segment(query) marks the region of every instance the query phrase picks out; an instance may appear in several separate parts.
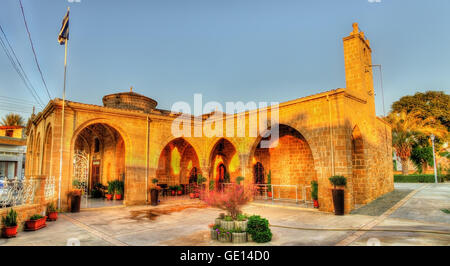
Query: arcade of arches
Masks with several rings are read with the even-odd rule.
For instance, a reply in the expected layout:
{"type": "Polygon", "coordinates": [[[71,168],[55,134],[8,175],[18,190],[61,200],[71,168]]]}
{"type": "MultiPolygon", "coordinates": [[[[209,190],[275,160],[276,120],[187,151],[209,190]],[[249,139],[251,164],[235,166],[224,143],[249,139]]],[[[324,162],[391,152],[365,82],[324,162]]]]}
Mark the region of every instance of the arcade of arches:
{"type": "MultiPolygon", "coordinates": [[[[235,181],[236,177],[243,176],[245,184],[267,184],[267,174],[271,172],[272,184],[288,186],[308,186],[313,179],[318,182],[320,211],[333,212],[331,185],[328,178],[333,175],[343,175],[348,179],[345,191],[345,211],[349,212],[358,204],[366,204],[393,189],[391,127],[376,115],[372,72],[365,67],[371,64],[371,49],[368,41],[355,23],[352,33],[343,39],[346,81],[346,88],[330,90],[279,104],[276,108],[280,118],[275,124],[279,125],[279,139],[268,148],[264,148],[260,143],[269,139],[253,136],[247,136],[181,137],[172,135],[172,127],[177,116],[169,111],[156,108],[157,104],[155,100],[132,91],[111,94],[103,97],[103,106],[69,101],[64,101],[65,111],[62,118],[63,100],[57,99],[51,100],[43,111],[32,116],[27,128],[27,147],[26,176],[61,176],[62,208],[68,208],[67,194],[73,189],[72,181],[74,177],[74,158],[81,153],[88,159],[87,172],[90,187],[97,182],[104,184],[111,180],[123,180],[125,184],[124,204],[128,205],[145,204],[149,203],[149,191],[152,186],[152,179],[157,178],[159,182],[169,185],[194,183],[199,173],[207,178],[207,183],[215,181],[215,189],[220,189],[222,183],[235,181]],[[64,129],[61,122],[64,118],[64,129]]],[[[227,117],[243,117],[246,128],[250,128],[250,112],[232,114],[227,117]]],[[[293,198],[293,190],[280,191],[281,197],[293,198]]],[[[202,123],[209,119],[209,113],[199,117],[202,123]]],[[[215,115],[215,123],[227,124],[215,115]]],[[[191,133],[196,129],[196,125],[190,124],[191,133]]]]}

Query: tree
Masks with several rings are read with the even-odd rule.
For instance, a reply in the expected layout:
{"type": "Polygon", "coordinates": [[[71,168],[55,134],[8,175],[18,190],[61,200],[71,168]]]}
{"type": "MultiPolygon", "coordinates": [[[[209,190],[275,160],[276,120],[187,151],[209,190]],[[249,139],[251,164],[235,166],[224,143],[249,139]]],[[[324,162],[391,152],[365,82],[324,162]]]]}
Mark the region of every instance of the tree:
{"type": "Polygon", "coordinates": [[[407,114],[412,113],[419,113],[419,117],[425,120],[429,117],[433,117],[434,118],[447,128],[447,131],[450,131],[450,95],[445,94],[443,91],[427,91],[424,93],[419,92],[412,96],[405,96],[401,98],[397,101],[393,103],[392,108],[392,112],[399,113],[405,111],[407,114]]]}
{"type": "Polygon", "coordinates": [[[24,126],[24,121],[23,117],[18,114],[10,113],[6,115],[2,118],[1,126],[24,126]]]}
{"type": "Polygon", "coordinates": [[[232,184],[223,192],[215,191],[211,191],[205,195],[204,200],[207,205],[221,209],[227,211],[228,215],[235,219],[236,219],[237,215],[241,213],[242,206],[248,203],[253,199],[254,191],[254,186],[248,186],[244,187],[237,184],[232,184]]]}
{"type": "Polygon", "coordinates": [[[421,173],[425,170],[427,165],[433,166],[434,165],[433,158],[433,154],[432,147],[428,146],[423,147],[419,145],[414,145],[416,146],[413,146],[410,158],[417,168],[419,173],[421,173]]]}
{"type": "Polygon", "coordinates": [[[402,168],[402,172],[404,175],[408,174],[408,168],[407,163],[411,153],[413,145],[417,143],[417,138],[421,133],[429,136],[429,135],[433,134],[438,137],[442,137],[448,133],[444,127],[432,117],[430,117],[423,119],[423,114],[419,111],[408,113],[405,110],[398,113],[394,112],[390,113],[386,119],[391,124],[392,130],[392,145],[397,155],[401,160],[402,168]]]}

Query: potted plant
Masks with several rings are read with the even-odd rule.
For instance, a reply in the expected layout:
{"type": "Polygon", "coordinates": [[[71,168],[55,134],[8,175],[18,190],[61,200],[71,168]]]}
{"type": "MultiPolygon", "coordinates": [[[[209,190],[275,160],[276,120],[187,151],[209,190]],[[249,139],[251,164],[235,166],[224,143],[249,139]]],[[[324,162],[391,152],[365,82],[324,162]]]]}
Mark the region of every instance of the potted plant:
{"type": "Polygon", "coordinates": [[[82,192],[81,187],[82,189],[82,183],[78,180],[74,180],[72,183],[72,184],[74,188],[70,193],[71,205],[71,212],[78,212],[80,211],[81,203],[81,198],[82,192]]]}
{"type": "Polygon", "coordinates": [[[272,198],[272,193],[271,178],[271,170],[269,170],[269,172],[267,176],[268,177],[267,182],[268,184],[267,189],[268,189],[267,196],[270,198],[272,198]]]}
{"type": "Polygon", "coordinates": [[[177,186],[169,186],[170,192],[171,190],[171,195],[174,196],[175,196],[176,192],[177,186]]]}
{"type": "Polygon", "coordinates": [[[237,177],[236,178],[236,182],[239,186],[241,182],[244,181],[244,177],[240,176],[239,176],[237,177]]]}
{"type": "Polygon", "coordinates": [[[235,226],[235,223],[232,217],[230,216],[225,216],[223,220],[220,221],[220,227],[226,230],[233,230],[235,226]]]}
{"type": "Polygon", "coordinates": [[[215,182],[212,178],[209,182],[209,191],[213,191],[215,188],[215,182]]]}
{"type": "Polygon", "coordinates": [[[209,225],[210,229],[211,239],[213,240],[217,240],[218,238],[218,233],[220,226],[217,224],[211,224],[209,225]]]}
{"type": "Polygon", "coordinates": [[[218,237],[218,241],[223,242],[231,242],[232,238],[231,230],[229,230],[222,228],[218,228],[217,231],[218,237]]]}
{"type": "Polygon", "coordinates": [[[176,187],[177,193],[178,195],[182,195],[182,186],[181,185],[177,185],[176,187]]]}
{"type": "Polygon", "coordinates": [[[329,178],[330,183],[334,186],[334,189],[332,190],[333,202],[334,205],[335,215],[344,215],[344,187],[346,187],[347,181],[345,177],[341,176],[333,176],[329,178]]]}
{"type": "Polygon", "coordinates": [[[3,237],[9,238],[14,237],[17,235],[18,222],[17,221],[17,212],[11,208],[9,212],[7,213],[6,217],[2,217],[2,225],[3,223],[2,233],[3,237]]]}
{"type": "Polygon", "coordinates": [[[318,185],[317,181],[311,181],[311,197],[313,200],[314,204],[314,208],[319,208],[318,199],[318,185]]]}
{"type": "Polygon", "coordinates": [[[197,180],[198,190],[195,195],[198,199],[200,196],[200,190],[203,190],[204,188],[204,184],[202,184],[208,180],[200,174],[198,174],[197,180]]]}
{"type": "Polygon", "coordinates": [[[241,227],[235,227],[237,228],[232,231],[232,242],[235,243],[243,243],[247,242],[247,235],[246,231],[240,228],[241,227]]]}
{"type": "Polygon", "coordinates": [[[124,191],[124,182],[122,181],[116,180],[115,185],[115,199],[118,200],[122,200],[124,191]]]}
{"type": "Polygon", "coordinates": [[[236,220],[234,222],[235,224],[235,228],[239,228],[243,231],[246,231],[247,229],[248,219],[247,221],[247,216],[243,214],[238,214],[236,220]]]}
{"type": "Polygon", "coordinates": [[[152,181],[154,187],[152,188],[151,189],[151,205],[154,206],[158,205],[158,198],[159,190],[159,186],[157,186],[158,180],[157,178],[153,178],[152,181]]]}
{"type": "Polygon", "coordinates": [[[115,181],[108,181],[108,186],[107,191],[109,191],[105,195],[108,200],[112,200],[114,194],[116,189],[116,185],[115,181]]]}
{"type": "Polygon", "coordinates": [[[194,199],[195,197],[194,189],[192,185],[190,185],[189,188],[189,195],[191,199],[194,199]]]}
{"type": "Polygon", "coordinates": [[[58,217],[58,212],[53,202],[52,202],[48,204],[47,209],[47,220],[50,221],[56,221],[58,217]]]}
{"type": "Polygon", "coordinates": [[[47,217],[39,214],[34,214],[36,215],[31,216],[29,220],[26,221],[26,229],[24,230],[31,231],[35,231],[40,229],[46,226],[46,221],[47,217]]]}
{"type": "Polygon", "coordinates": [[[91,191],[91,194],[93,198],[103,198],[104,196],[104,192],[105,186],[104,186],[100,183],[95,183],[91,191]]]}
{"type": "Polygon", "coordinates": [[[221,213],[218,215],[220,216],[215,219],[215,224],[220,225],[221,223],[221,219],[222,221],[225,217],[225,213],[221,213]]]}

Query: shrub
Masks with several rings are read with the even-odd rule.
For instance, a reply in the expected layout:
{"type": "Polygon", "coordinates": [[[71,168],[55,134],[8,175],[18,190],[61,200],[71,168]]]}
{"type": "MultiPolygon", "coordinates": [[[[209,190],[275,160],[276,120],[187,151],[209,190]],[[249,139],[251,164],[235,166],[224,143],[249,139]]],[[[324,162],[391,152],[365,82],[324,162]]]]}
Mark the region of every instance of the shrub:
{"type": "Polygon", "coordinates": [[[271,170],[269,170],[269,172],[267,176],[267,182],[268,186],[267,187],[268,191],[272,192],[270,191],[272,190],[271,183],[271,170]]]}
{"type": "Polygon", "coordinates": [[[57,210],[53,202],[52,202],[48,204],[47,207],[47,213],[56,212],[57,212],[57,210]]]}
{"type": "Polygon", "coordinates": [[[254,190],[253,186],[246,186],[245,188],[236,184],[233,184],[223,192],[219,191],[211,191],[205,194],[204,201],[207,204],[212,207],[215,207],[227,211],[228,216],[230,216],[234,219],[236,219],[237,215],[241,213],[241,207],[246,204],[253,199],[254,190]]]}
{"type": "Polygon", "coordinates": [[[401,183],[433,183],[435,182],[435,178],[434,175],[429,175],[421,174],[423,175],[414,174],[412,175],[394,175],[394,182],[401,183]]]}
{"type": "Polygon", "coordinates": [[[7,213],[6,217],[2,217],[2,222],[4,226],[8,227],[17,226],[17,212],[11,208],[9,212],[7,213]]]}
{"type": "Polygon", "coordinates": [[[271,233],[270,229],[267,230],[262,232],[258,232],[254,235],[252,235],[252,239],[256,242],[259,243],[263,243],[271,241],[272,237],[272,233],[271,233]]]}
{"type": "Polygon", "coordinates": [[[114,181],[108,181],[108,194],[114,194],[116,187],[116,182],[114,181]]]}
{"type": "Polygon", "coordinates": [[[38,220],[43,218],[45,217],[39,214],[35,214],[31,216],[30,219],[31,220],[38,220]]]}
{"type": "Polygon", "coordinates": [[[233,218],[230,216],[225,216],[224,219],[224,221],[233,221],[233,218]]]}
{"type": "Polygon", "coordinates": [[[243,214],[238,214],[237,217],[237,221],[243,221],[247,220],[247,216],[243,214]]]}
{"type": "Polygon", "coordinates": [[[250,217],[249,218],[249,219],[247,227],[247,232],[251,235],[253,240],[258,243],[262,243],[271,241],[272,235],[272,234],[269,227],[269,223],[267,219],[263,218],[262,218],[258,215],[254,215],[250,217]]]}
{"type": "Polygon", "coordinates": [[[198,174],[197,179],[197,184],[200,185],[201,185],[205,182],[206,182],[207,179],[200,174],[198,174]]]}
{"type": "Polygon", "coordinates": [[[311,197],[313,200],[317,200],[318,198],[318,185],[317,181],[312,181],[311,184],[311,197]]]}
{"type": "Polygon", "coordinates": [[[209,183],[209,189],[210,191],[214,190],[215,186],[215,181],[214,180],[210,180],[209,183]]]}
{"type": "Polygon", "coordinates": [[[342,186],[346,187],[347,181],[345,177],[343,176],[333,176],[329,178],[330,183],[334,186],[335,190],[337,186],[342,186]]]}
{"type": "Polygon", "coordinates": [[[122,181],[116,180],[115,191],[118,194],[123,194],[124,190],[124,182],[122,181]]]}
{"type": "Polygon", "coordinates": [[[239,186],[240,184],[244,179],[244,177],[240,176],[239,175],[236,179],[236,182],[239,186]]]}

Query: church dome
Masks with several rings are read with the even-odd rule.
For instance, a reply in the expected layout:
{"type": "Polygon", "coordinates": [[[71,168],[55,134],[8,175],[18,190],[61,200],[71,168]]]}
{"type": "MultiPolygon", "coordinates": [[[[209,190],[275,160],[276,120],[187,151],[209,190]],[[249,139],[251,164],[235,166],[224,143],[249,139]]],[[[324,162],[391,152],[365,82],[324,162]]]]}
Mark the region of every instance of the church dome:
{"type": "Polygon", "coordinates": [[[104,107],[109,107],[114,108],[130,110],[139,110],[148,113],[152,111],[157,105],[157,101],[143,95],[136,93],[131,90],[134,88],[130,88],[130,92],[125,92],[106,95],[102,99],[104,107]]]}

